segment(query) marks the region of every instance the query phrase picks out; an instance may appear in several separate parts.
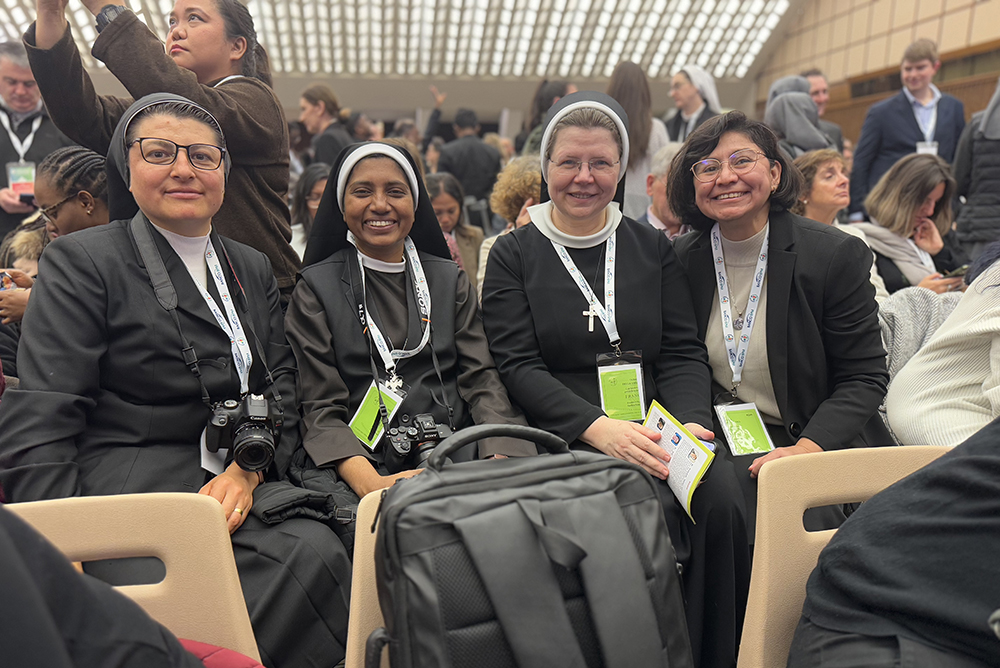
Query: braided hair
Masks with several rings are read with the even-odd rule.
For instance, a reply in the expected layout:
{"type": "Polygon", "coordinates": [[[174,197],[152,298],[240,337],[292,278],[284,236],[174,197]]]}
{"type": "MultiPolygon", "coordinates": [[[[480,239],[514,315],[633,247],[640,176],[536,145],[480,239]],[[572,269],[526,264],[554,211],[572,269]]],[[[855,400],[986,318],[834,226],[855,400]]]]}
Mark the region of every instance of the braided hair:
{"type": "Polygon", "coordinates": [[[104,157],[94,151],[78,146],[71,146],[58,149],[46,157],[38,167],[38,176],[46,178],[63,193],[68,194],[85,191],[106,203],[108,199],[108,184],[104,157]]]}

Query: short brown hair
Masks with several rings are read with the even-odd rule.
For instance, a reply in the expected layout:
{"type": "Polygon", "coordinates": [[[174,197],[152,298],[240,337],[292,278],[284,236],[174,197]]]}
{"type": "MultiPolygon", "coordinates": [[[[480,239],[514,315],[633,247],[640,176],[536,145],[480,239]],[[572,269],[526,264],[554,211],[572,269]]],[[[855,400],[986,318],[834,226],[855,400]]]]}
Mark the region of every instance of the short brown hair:
{"type": "Polygon", "coordinates": [[[705,159],[718,145],[724,134],[731,132],[740,133],[758,146],[771,165],[778,163],[782,167],[779,185],[769,198],[771,212],[790,210],[798,199],[802,186],[802,175],[783,151],[779,149],[777,136],[766,124],[750,119],[742,111],[731,111],[726,114],[714,117],[701,125],[690,135],[671,165],[667,186],[667,198],[673,211],[682,221],[698,231],[708,230],[716,222],[706,216],[696,205],[694,178],[691,169],[696,162],[705,159]]]}
{"type": "Polygon", "coordinates": [[[915,212],[938,185],[944,183],[946,188],[931,217],[943,237],[950,229],[952,220],[951,203],[957,188],[949,164],[937,155],[923,154],[910,154],[897,161],[881,178],[867,197],[864,204],[873,222],[904,238],[909,238],[913,233],[915,212]]]}
{"type": "Polygon", "coordinates": [[[831,162],[839,163],[841,169],[846,170],[846,163],[842,155],[834,149],[821,149],[810,151],[798,157],[794,161],[795,166],[801,171],[804,183],[800,197],[791,209],[793,213],[805,216],[805,204],[802,198],[806,196],[811,192],[816,175],[822,167],[831,162]]]}
{"type": "Polygon", "coordinates": [[[301,93],[301,97],[313,105],[323,103],[327,114],[336,119],[339,115],[340,111],[340,105],[333,91],[329,86],[322,84],[316,84],[307,88],[301,93]]]}
{"type": "Polygon", "coordinates": [[[928,60],[933,64],[938,62],[939,58],[938,48],[935,42],[926,38],[921,38],[908,46],[904,52],[902,62],[916,63],[923,60],[928,60]]]}
{"type": "MultiPolygon", "coordinates": [[[[623,141],[618,126],[612,118],[602,111],[591,107],[583,107],[574,110],[560,118],[553,127],[544,154],[546,158],[551,158],[559,131],[568,127],[579,127],[584,129],[601,128],[609,130],[618,147],[620,157],[623,152],[623,141]]],[[[625,170],[625,165],[620,167],[625,170]]]]}

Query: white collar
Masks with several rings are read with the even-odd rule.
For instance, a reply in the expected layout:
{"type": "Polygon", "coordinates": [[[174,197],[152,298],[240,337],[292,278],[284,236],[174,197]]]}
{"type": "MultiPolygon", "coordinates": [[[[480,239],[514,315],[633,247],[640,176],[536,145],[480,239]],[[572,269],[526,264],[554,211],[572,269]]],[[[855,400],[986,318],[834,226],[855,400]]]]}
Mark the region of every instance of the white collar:
{"type": "Polygon", "coordinates": [[[405,255],[403,261],[395,263],[386,262],[372,258],[362,253],[360,254],[362,263],[365,268],[384,273],[404,273],[406,264],[405,255]]]}
{"type": "Polygon", "coordinates": [[[697,110],[695,110],[692,114],[688,115],[682,111],[680,112],[682,120],[687,121],[698,117],[702,112],[705,108],[704,100],[697,110]]]}
{"type": "Polygon", "coordinates": [[[942,97],[940,90],[933,84],[930,84],[930,88],[933,94],[931,101],[926,105],[918,101],[912,93],[904,86],[903,89],[903,93],[907,98],[911,106],[916,105],[926,108],[931,108],[935,106],[942,97]]]}
{"type": "Polygon", "coordinates": [[[552,221],[551,214],[553,206],[551,200],[543,203],[529,207],[528,211],[532,221],[543,235],[552,241],[568,248],[574,248],[578,249],[594,247],[605,242],[617,228],[623,218],[622,213],[617,202],[613,201],[606,207],[606,222],[603,228],[594,234],[586,236],[577,236],[569,235],[559,230],[552,221]]]}

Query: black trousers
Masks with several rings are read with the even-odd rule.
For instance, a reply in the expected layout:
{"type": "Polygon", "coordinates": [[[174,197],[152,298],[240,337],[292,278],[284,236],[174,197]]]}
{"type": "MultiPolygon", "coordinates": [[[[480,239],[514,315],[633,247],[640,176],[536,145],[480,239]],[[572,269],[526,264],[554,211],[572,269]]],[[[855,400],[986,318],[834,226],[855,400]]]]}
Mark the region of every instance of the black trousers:
{"type": "Polygon", "coordinates": [[[902,636],[878,637],[833,631],[813,623],[803,615],[796,630],[786,668],[986,668],[986,665],[972,658],[932,647],[902,636]]]}
{"type": "Polygon", "coordinates": [[[151,618],[135,603],[106,584],[76,571],[60,552],[31,527],[0,504],[0,653],[0,663],[5,666],[43,666],[47,668],[205,668],[197,658],[186,652],[174,636],[151,618]]]}
{"type": "Polygon", "coordinates": [[[746,509],[736,474],[727,453],[719,451],[704,481],[694,493],[692,506],[693,524],[665,482],[660,482],[660,496],[670,536],[679,562],[683,568],[682,578],[686,604],[686,614],[695,666],[699,668],[734,668],[746,610],[751,565],[746,526],[746,509]]]}

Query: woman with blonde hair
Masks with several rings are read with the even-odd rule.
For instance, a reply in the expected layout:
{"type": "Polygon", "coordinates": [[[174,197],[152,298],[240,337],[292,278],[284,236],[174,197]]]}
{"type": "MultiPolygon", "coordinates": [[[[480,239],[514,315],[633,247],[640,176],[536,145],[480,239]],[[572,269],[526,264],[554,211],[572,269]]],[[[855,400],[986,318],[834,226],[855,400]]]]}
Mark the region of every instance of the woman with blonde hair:
{"type": "Polygon", "coordinates": [[[876,255],[876,265],[890,293],[909,286],[925,287],[939,293],[961,288],[962,278],[942,276],[966,264],[968,259],[952,231],[952,215],[951,202],[956,190],[956,183],[947,162],[935,155],[911,154],[899,160],[879,181],[864,202],[871,222],[855,224],[865,234],[869,245],[876,255]]]}

